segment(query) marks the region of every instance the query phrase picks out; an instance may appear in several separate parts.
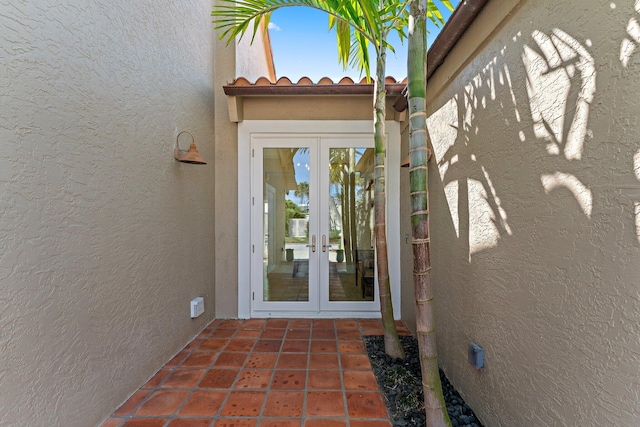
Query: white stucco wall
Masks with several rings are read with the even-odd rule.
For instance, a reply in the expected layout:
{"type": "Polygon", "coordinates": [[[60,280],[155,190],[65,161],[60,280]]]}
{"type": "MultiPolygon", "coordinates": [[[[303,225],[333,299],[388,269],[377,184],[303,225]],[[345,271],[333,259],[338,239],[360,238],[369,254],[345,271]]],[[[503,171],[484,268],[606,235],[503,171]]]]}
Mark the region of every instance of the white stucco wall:
{"type": "Polygon", "coordinates": [[[429,83],[429,129],[438,165],[430,170],[432,249],[440,362],[450,379],[487,426],[640,425],[640,241],[639,227],[640,181],[639,103],[640,83],[640,5],[633,1],[491,1],[429,83]],[[477,372],[467,361],[467,348],[472,340],[485,348],[486,368],[477,372]]]}
{"type": "Polygon", "coordinates": [[[251,82],[255,82],[259,77],[266,77],[273,80],[276,76],[272,74],[269,64],[272,64],[271,49],[268,34],[262,30],[263,26],[262,24],[252,41],[252,27],[244,37],[237,42],[236,67],[237,77],[244,77],[251,82]],[[266,55],[269,51],[269,56],[266,55]]]}
{"type": "MultiPolygon", "coordinates": [[[[0,56],[3,64],[0,76],[0,345],[0,425],[47,426],[89,426],[98,424],[214,317],[214,90],[214,35],[210,16],[211,0],[129,2],[121,0],[87,2],[54,1],[0,3],[0,56]],[[177,133],[184,129],[194,134],[201,155],[211,162],[204,167],[176,163],[172,154],[177,133]],[[194,321],[189,318],[189,300],[197,296],[205,296],[205,314],[194,321]]],[[[185,149],[190,141],[186,138],[180,141],[185,149]]]]}

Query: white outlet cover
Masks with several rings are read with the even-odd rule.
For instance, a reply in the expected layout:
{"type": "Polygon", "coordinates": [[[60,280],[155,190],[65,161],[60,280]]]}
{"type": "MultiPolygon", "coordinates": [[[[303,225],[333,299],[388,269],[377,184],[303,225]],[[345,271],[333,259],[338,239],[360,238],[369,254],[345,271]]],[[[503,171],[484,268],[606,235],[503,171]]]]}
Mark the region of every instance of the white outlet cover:
{"type": "Polygon", "coordinates": [[[201,297],[197,297],[191,301],[191,318],[195,318],[199,316],[204,313],[204,299],[201,297]]]}

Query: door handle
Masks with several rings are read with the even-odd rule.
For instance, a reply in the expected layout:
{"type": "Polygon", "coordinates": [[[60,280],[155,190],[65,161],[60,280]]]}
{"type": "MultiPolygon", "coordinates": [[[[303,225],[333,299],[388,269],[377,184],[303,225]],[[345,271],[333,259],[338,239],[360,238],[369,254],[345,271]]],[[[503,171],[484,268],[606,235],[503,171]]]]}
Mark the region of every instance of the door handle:
{"type": "Polygon", "coordinates": [[[326,235],[323,235],[322,238],[322,251],[325,252],[326,252],[327,247],[326,242],[326,235]]]}
{"type": "Polygon", "coordinates": [[[315,252],[316,250],[316,237],[314,234],[312,237],[312,241],[311,245],[306,245],[306,247],[307,247],[311,246],[312,252],[315,252]]]}

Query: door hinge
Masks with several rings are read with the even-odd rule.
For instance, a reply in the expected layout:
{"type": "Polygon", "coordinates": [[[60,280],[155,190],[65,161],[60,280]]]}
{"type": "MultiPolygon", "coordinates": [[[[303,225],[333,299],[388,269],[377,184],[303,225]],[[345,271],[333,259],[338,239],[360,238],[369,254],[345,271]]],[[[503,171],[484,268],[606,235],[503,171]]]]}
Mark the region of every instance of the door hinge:
{"type": "Polygon", "coordinates": [[[256,150],[252,149],[252,158],[255,157],[255,151],[256,150]]]}
{"type": "Polygon", "coordinates": [[[252,253],[255,253],[255,245],[252,245],[252,253]]]}
{"type": "Polygon", "coordinates": [[[252,197],[252,205],[255,205],[255,199],[256,198],[252,197]]]}
{"type": "Polygon", "coordinates": [[[252,300],[255,300],[255,292],[252,292],[252,300]]]}

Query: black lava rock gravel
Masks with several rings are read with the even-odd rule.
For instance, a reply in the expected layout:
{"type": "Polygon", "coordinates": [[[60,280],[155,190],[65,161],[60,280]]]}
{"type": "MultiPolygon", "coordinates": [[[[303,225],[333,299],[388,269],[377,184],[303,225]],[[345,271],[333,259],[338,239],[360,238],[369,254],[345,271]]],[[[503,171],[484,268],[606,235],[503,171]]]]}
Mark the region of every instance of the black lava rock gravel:
{"type": "MultiPolygon", "coordinates": [[[[393,419],[394,426],[425,426],[426,418],[424,410],[423,391],[421,381],[421,373],[417,341],[414,337],[400,337],[406,353],[406,360],[394,359],[387,356],[384,351],[384,342],[382,336],[365,336],[364,340],[367,352],[379,385],[386,397],[387,407],[393,419]]],[[[449,382],[441,369],[440,374],[445,401],[450,418],[454,427],[483,427],[473,412],[464,402],[458,393],[449,382]]]]}

